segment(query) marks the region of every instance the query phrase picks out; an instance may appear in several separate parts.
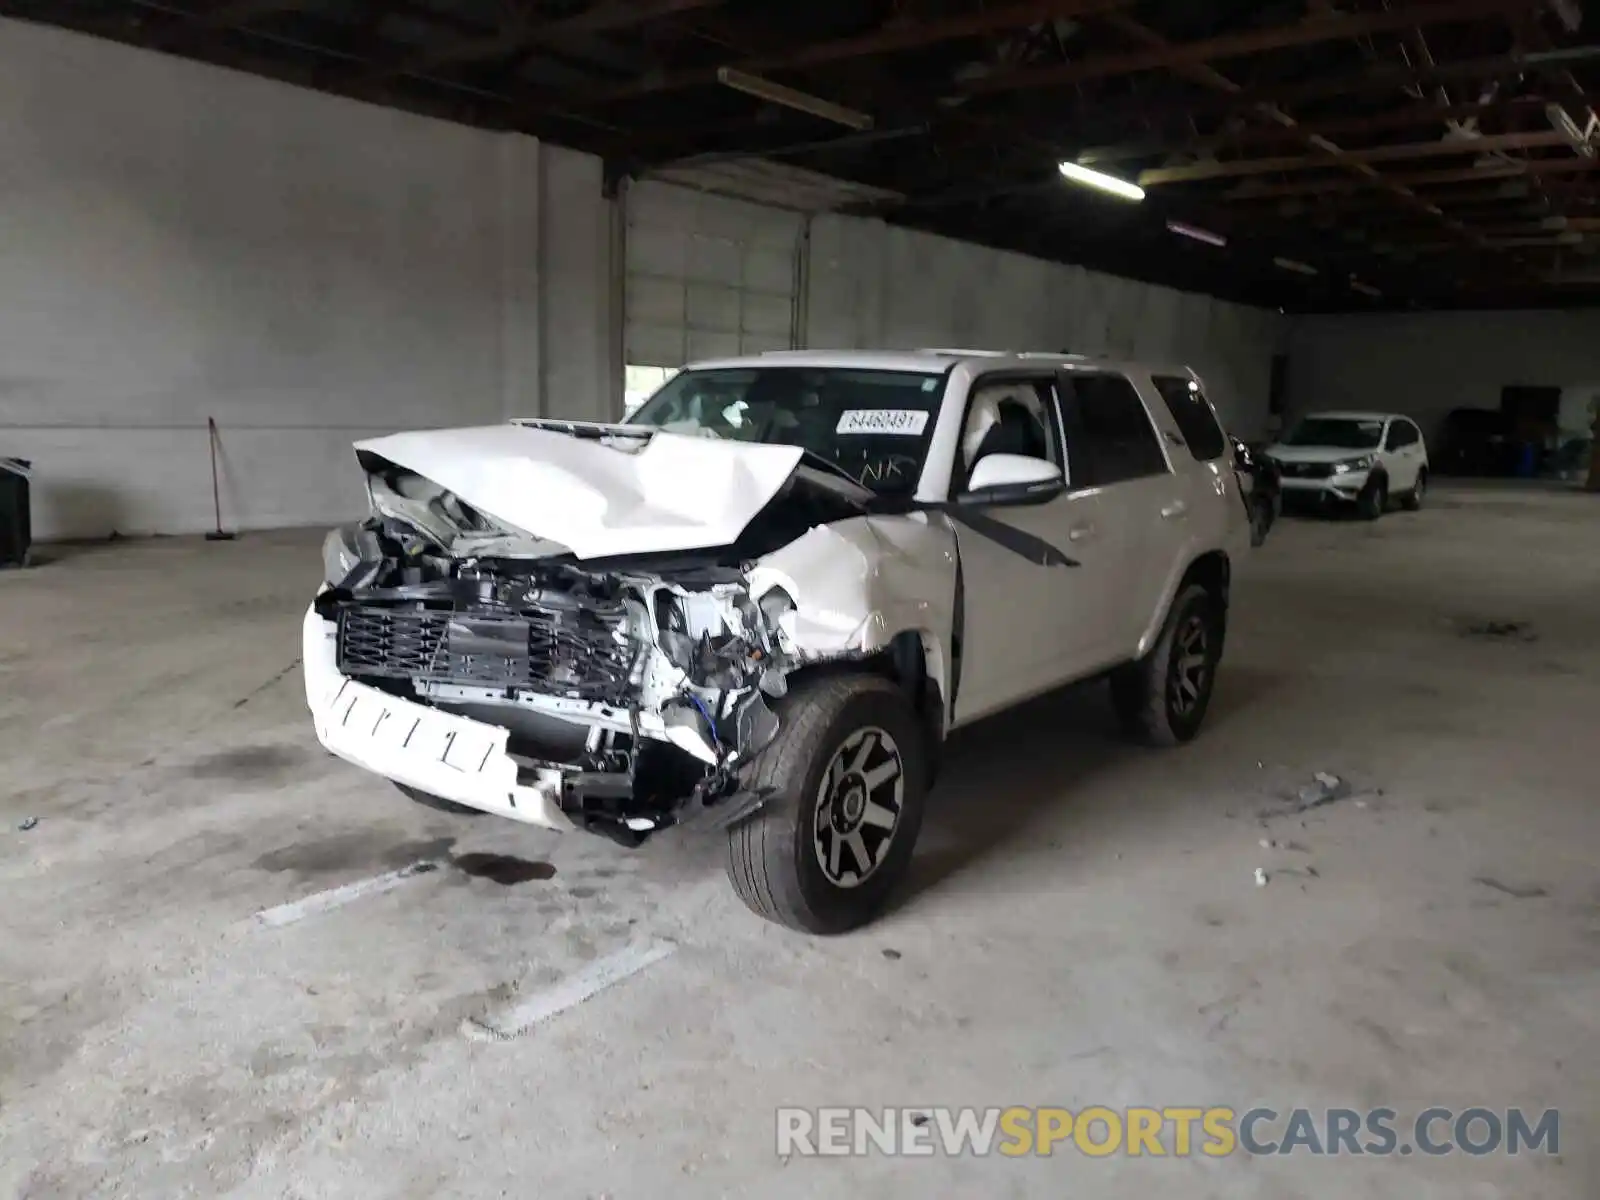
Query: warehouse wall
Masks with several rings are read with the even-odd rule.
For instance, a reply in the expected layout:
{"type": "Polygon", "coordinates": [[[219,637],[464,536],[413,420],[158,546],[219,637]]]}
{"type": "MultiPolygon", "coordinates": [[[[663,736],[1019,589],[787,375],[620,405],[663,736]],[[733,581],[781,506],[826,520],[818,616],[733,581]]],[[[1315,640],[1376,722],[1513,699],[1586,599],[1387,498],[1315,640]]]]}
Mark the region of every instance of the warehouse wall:
{"type": "Polygon", "coordinates": [[[1273,355],[1282,349],[1289,325],[1277,312],[1252,308],[851,217],[825,215],[812,221],[806,313],[806,343],[815,346],[878,347],[948,346],[987,349],[1057,350],[1186,364],[1199,371],[1230,430],[1248,438],[1264,431],[1273,355]]]}
{"type": "Polygon", "coordinates": [[[0,454],[35,458],[35,531],[40,538],[204,529],[212,520],[206,418],[219,424],[224,523],[244,528],[335,521],[361,509],[361,488],[348,447],[354,439],[404,427],[494,420],[509,413],[608,416],[621,395],[609,291],[612,206],[601,198],[599,161],[522,138],[489,134],[37,26],[0,20],[0,454]]]}
{"type": "MultiPolygon", "coordinates": [[[[399,428],[498,420],[511,414],[609,418],[621,411],[624,318],[620,208],[603,198],[600,161],[517,136],[476,131],[39,26],[0,20],[0,453],[35,459],[35,533],[41,538],[203,530],[212,522],[207,417],[217,420],[224,524],[238,528],[333,523],[364,507],[350,442],[399,428]]],[[[1229,424],[1248,436],[1264,424],[1270,361],[1285,328],[1274,314],[851,218],[820,216],[811,223],[800,333],[808,346],[957,345],[1062,349],[1190,362],[1203,372],[1229,424]]],[[[690,232],[687,240],[741,246],[749,220],[690,232]]],[[[737,285],[755,286],[743,257],[737,285]]],[[[706,212],[750,208],[707,201],[706,212]]]]}
{"type": "Polygon", "coordinates": [[[1576,432],[1586,427],[1589,401],[1600,395],[1600,311],[1477,312],[1316,317],[1297,320],[1291,335],[1288,401],[1293,413],[1330,408],[1369,408],[1402,412],[1416,419],[1430,438],[1436,437],[1444,414],[1456,407],[1499,408],[1501,388],[1507,384],[1563,387],[1562,426],[1576,432]]]}

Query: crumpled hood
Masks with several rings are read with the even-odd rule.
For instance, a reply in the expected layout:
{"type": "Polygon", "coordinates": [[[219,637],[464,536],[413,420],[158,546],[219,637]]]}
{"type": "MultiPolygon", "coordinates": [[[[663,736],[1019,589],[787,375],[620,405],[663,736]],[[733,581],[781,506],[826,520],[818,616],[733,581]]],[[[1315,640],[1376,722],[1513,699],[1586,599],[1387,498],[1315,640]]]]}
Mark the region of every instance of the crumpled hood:
{"type": "Polygon", "coordinates": [[[731,544],[787,483],[803,459],[800,447],[735,442],[658,432],[643,440],[632,429],[606,440],[543,428],[509,424],[403,433],[356,442],[357,453],[374,455],[436,483],[505,527],[561,544],[581,559],[710,548],[731,544]]]}

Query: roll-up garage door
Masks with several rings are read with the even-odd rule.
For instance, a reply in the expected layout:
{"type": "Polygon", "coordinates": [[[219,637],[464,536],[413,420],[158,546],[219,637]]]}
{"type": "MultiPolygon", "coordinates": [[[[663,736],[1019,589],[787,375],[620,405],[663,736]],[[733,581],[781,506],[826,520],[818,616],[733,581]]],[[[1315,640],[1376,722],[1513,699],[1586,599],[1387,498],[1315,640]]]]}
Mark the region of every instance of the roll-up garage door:
{"type": "Polygon", "coordinates": [[[646,180],[632,185],[627,192],[625,361],[631,366],[678,367],[689,361],[794,347],[799,296],[799,263],[803,218],[797,213],[646,180]]]}

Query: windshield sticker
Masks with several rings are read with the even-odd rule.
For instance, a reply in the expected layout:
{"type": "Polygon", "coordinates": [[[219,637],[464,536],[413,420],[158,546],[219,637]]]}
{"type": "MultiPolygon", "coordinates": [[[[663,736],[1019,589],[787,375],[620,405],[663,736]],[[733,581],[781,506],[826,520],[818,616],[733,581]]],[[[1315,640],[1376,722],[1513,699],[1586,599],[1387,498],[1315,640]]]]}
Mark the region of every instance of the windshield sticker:
{"type": "Polygon", "coordinates": [[[841,414],[836,429],[836,435],[875,435],[922,436],[930,414],[922,410],[848,410],[841,414]]]}

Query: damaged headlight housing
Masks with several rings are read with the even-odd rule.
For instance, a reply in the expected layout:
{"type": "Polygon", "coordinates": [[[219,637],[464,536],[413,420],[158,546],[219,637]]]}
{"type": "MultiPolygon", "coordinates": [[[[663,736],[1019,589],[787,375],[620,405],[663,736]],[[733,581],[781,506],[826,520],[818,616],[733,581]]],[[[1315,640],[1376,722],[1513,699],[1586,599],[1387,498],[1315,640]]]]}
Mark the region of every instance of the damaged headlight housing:
{"type": "Polygon", "coordinates": [[[774,586],[762,595],[758,603],[758,608],[771,629],[776,629],[784,615],[794,610],[796,606],[792,597],[782,587],[774,586]]]}
{"type": "Polygon", "coordinates": [[[338,585],[351,573],[359,562],[359,554],[354,543],[355,525],[343,525],[330,530],[325,537],[322,547],[322,556],[324,571],[324,580],[331,586],[338,585]]]}
{"type": "Polygon", "coordinates": [[[654,606],[657,642],[667,659],[684,672],[696,686],[728,689],[744,686],[744,660],[747,655],[747,643],[730,623],[722,601],[708,594],[676,595],[662,590],[655,595],[654,606]]]}
{"type": "Polygon", "coordinates": [[[756,604],[742,591],[736,595],[703,593],[675,594],[664,590],[656,593],[653,603],[657,643],[667,659],[684,672],[696,686],[723,689],[735,689],[749,686],[765,673],[776,650],[775,634],[782,615],[794,607],[792,598],[780,588],[772,588],[756,604]]]}
{"type": "Polygon", "coordinates": [[[347,582],[359,566],[379,563],[383,556],[377,534],[363,524],[353,523],[334,527],[325,537],[322,548],[324,579],[329,586],[338,586],[347,582]]]}

